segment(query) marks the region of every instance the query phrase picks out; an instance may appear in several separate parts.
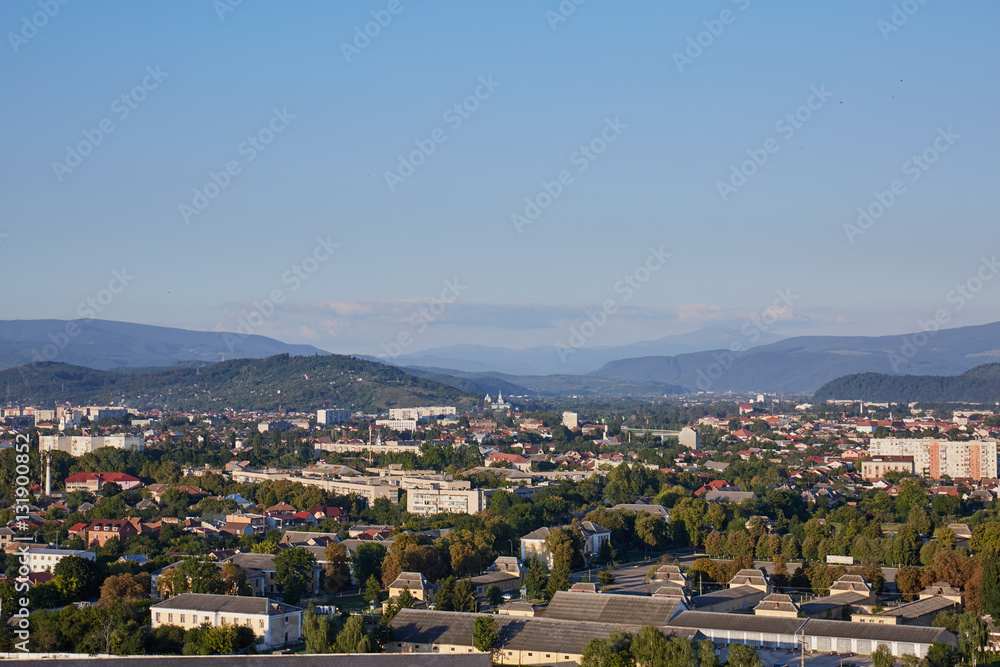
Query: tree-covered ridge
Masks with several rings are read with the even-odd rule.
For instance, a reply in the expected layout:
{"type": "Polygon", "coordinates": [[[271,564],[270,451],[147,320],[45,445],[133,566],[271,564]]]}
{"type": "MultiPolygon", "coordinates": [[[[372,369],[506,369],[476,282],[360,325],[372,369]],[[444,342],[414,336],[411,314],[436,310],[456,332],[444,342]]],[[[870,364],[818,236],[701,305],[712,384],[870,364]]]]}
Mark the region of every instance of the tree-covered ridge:
{"type": "Polygon", "coordinates": [[[282,406],[304,411],[334,406],[364,410],[432,403],[468,403],[475,398],[459,390],[434,381],[415,377],[392,366],[341,355],[290,356],[284,354],[262,359],[238,359],[194,367],[182,366],[138,374],[101,371],[60,363],[41,363],[0,371],[0,400],[15,400],[23,404],[50,405],[58,401],[88,404],[124,403],[137,407],[156,407],[177,410],[221,410],[227,408],[242,410],[275,410],[282,406]]]}
{"type": "Polygon", "coordinates": [[[992,403],[1000,400],[1000,363],[992,363],[976,367],[956,376],[889,375],[878,373],[864,373],[843,376],[824,385],[814,394],[814,400],[849,399],[882,402],[947,402],[992,403]]]}

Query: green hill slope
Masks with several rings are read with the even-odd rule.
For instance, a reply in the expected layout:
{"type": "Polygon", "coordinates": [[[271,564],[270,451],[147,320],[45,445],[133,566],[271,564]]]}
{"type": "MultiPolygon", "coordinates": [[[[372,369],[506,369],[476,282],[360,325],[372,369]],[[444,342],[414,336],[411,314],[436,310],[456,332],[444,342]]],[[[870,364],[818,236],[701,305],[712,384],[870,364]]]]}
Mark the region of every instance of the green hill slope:
{"type": "Polygon", "coordinates": [[[1000,362],[975,367],[957,376],[907,375],[897,376],[878,373],[862,373],[843,376],[825,384],[813,395],[816,401],[836,399],[882,402],[937,402],[994,403],[1000,400],[1000,362]]]}
{"type": "Polygon", "coordinates": [[[414,377],[392,366],[339,355],[290,356],[284,354],[262,359],[240,359],[196,367],[177,367],[138,374],[102,371],[59,363],[39,364],[0,371],[0,400],[22,404],[47,405],[64,401],[80,404],[124,403],[133,407],[181,410],[220,410],[224,409],[275,410],[279,408],[307,411],[328,407],[370,410],[431,404],[471,405],[479,398],[432,380],[414,377]]]}

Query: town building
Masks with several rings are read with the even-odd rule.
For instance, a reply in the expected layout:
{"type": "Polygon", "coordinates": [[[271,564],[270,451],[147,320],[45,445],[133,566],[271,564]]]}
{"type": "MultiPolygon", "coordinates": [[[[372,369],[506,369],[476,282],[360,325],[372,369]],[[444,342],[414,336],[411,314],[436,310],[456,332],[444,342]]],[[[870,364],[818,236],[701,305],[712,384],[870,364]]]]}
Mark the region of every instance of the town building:
{"type": "Polygon", "coordinates": [[[414,514],[423,515],[431,515],[444,512],[471,514],[481,511],[486,507],[486,492],[482,489],[471,489],[468,481],[451,482],[447,481],[427,482],[419,486],[410,486],[407,490],[407,511],[414,514]]]}
{"type": "Polygon", "coordinates": [[[67,492],[79,491],[93,493],[99,493],[105,484],[112,483],[116,485],[122,490],[128,491],[142,486],[141,480],[125,473],[113,472],[81,472],[68,476],[65,481],[65,487],[67,492]]]}
{"type": "MultiPolygon", "coordinates": [[[[520,553],[522,562],[527,563],[532,556],[536,556],[551,568],[554,566],[553,556],[545,544],[551,532],[550,528],[542,527],[522,537],[520,553]]],[[[584,539],[584,557],[588,560],[600,553],[601,546],[610,540],[610,531],[597,524],[590,521],[584,521],[577,524],[562,526],[562,528],[568,530],[579,529],[584,539]]]]}
{"type": "Polygon", "coordinates": [[[915,474],[938,480],[946,476],[955,479],[995,479],[998,475],[998,455],[997,442],[993,440],[954,441],[930,439],[874,438],[870,441],[869,452],[872,456],[895,456],[912,457],[915,474]]]}
{"type": "Polygon", "coordinates": [[[863,479],[868,480],[874,480],[882,477],[889,472],[914,474],[914,460],[912,456],[903,456],[877,455],[863,461],[862,462],[861,470],[863,479]]]}
{"type": "Polygon", "coordinates": [[[104,546],[108,540],[117,537],[123,545],[127,540],[138,535],[142,532],[142,522],[137,518],[113,520],[109,519],[95,521],[86,527],[86,544],[91,545],[104,546]]]}
{"type": "Polygon", "coordinates": [[[773,592],[773,586],[766,572],[755,569],[742,569],[728,583],[728,588],[694,597],[691,601],[693,609],[702,612],[715,612],[719,613],[745,611],[752,609],[766,597],[773,592]]]}
{"type": "MultiPolygon", "coordinates": [[[[630,625],[571,621],[521,615],[498,614],[494,615],[412,609],[401,609],[393,619],[394,638],[386,647],[386,653],[429,653],[441,656],[476,652],[473,642],[473,627],[477,618],[488,616],[494,618],[504,643],[494,656],[494,663],[504,665],[535,665],[578,664],[582,661],[584,647],[592,638],[607,639],[615,629],[637,635],[643,625],[630,625]]],[[[663,632],[691,639],[698,633],[687,630],[668,628],[663,632]]],[[[594,600],[605,596],[586,595],[587,600],[594,600]]]]}
{"type": "Polygon", "coordinates": [[[66,452],[75,457],[79,457],[103,447],[112,447],[132,451],[142,451],[145,445],[143,437],[138,435],[113,434],[104,436],[64,435],[44,435],[39,437],[39,448],[41,452],[57,450],[66,452]]]}
{"type": "Polygon", "coordinates": [[[151,606],[152,629],[171,624],[189,630],[207,624],[212,627],[231,625],[251,628],[258,639],[260,647],[274,647],[298,641],[301,635],[303,609],[261,597],[256,597],[184,593],[151,606]]]}
{"type": "Polygon", "coordinates": [[[389,409],[389,420],[419,420],[435,417],[443,417],[457,414],[457,409],[453,406],[428,406],[424,407],[402,408],[393,408],[389,409]]]}
{"type": "Polygon", "coordinates": [[[328,426],[332,424],[348,422],[351,416],[350,410],[344,409],[322,409],[317,411],[317,425],[320,427],[328,426]]]}
{"type": "Polygon", "coordinates": [[[57,564],[66,557],[74,556],[96,562],[96,554],[92,551],[68,549],[62,549],[47,547],[31,547],[28,552],[26,560],[23,564],[27,566],[30,572],[53,572],[57,564]]]}

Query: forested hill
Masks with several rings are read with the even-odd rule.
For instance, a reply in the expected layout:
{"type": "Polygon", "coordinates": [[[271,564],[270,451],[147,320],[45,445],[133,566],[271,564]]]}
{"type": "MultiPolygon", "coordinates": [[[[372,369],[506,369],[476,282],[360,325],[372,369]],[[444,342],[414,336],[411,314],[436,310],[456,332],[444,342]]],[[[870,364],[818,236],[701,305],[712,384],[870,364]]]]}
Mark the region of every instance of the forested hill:
{"type": "Polygon", "coordinates": [[[141,373],[103,371],[60,363],[43,363],[0,371],[0,401],[16,404],[45,406],[64,401],[76,404],[124,404],[131,407],[182,410],[220,410],[224,409],[273,410],[281,408],[306,411],[324,408],[342,408],[370,410],[419,405],[470,405],[479,398],[435,381],[415,377],[389,365],[338,355],[291,356],[282,354],[262,359],[240,359],[194,367],[186,366],[141,373]]]}
{"type": "Polygon", "coordinates": [[[994,403],[1000,400],[1000,363],[992,363],[975,367],[959,375],[951,376],[917,375],[889,375],[878,373],[862,373],[843,376],[825,384],[813,395],[816,401],[836,399],[881,402],[942,402],[994,403]]]}

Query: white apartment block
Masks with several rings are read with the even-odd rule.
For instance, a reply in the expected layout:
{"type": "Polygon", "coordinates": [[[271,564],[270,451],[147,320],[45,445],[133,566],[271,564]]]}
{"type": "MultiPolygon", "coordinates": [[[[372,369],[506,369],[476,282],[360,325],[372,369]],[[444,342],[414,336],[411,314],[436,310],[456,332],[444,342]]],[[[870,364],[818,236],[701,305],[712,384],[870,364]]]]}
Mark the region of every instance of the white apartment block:
{"type": "Polygon", "coordinates": [[[261,597],[256,597],[185,593],[156,604],[150,608],[153,629],[170,624],[187,630],[197,628],[206,623],[213,627],[228,625],[244,626],[252,629],[258,640],[258,646],[273,647],[300,640],[303,609],[261,597]]]}
{"type": "Polygon", "coordinates": [[[340,423],[349,422],[351,415],[350,410],[344,409],[325,409],[317,411],[317,423],[320,427],[336,423],[340,423]]]}
{"type": "Polygon", "coordinates": [[[40,442],[39,447],[42,452],[57,450],[66,452],[76,457],[93,452],[102,447],[108,447],[136,451],[142,451],[145,445],[143,437],[139,435],[116,434],[103,436],[40,436],[40,442]]]}
{"type": "Polygon", "coordinates": [[[94,561],[96,561],[96,554],[90,551],[67,549],[60,549],[45,547],[38,548],[30,548],[27,554],[27,559],[25,563],[30,572],[53,572],[56,566],[62,559],[70,556],[74,556],[94,561]]]}
{"type": "Polygon", "coordinates": [[[429,406],[425,407],[403,408],[389,409],[389,419],[411,419],[418,420],[431,417],[439,417],[458,414],[455,406],[429,406]]]}
{"type": "Polygon", "coordinates": [[[378,454],[383,453],[399,453],[408,452],[421,455],[420,441],[402,441],[390,440],[373,444],[369,444],[361,442],[349,442],[315,443],[314,448],[321,451],[341,453],[350,453],[354,452],[378,454]]]}
{"type": "Polygon", "coordinates": [[[486,506],[486,497],[483,489],[463,489],[451,488],[447,483],[427,488],[410,488],[407,492],[407,511],[414,514],[425,515],[431,515],[441,513],[465,513],[472,514],[483,510],[486,506]]]}
{"type": "Polygon", "coordinates": [[[416,429],[417,425],[417,419],[391,419],[379,419],[375,421],[376,426],[384,427],[399,431],[411,431],[416,429]]]}
{"type": "Polygon", "coordinates": [[[937,479],[947,476],[953,479],[995,479],[998,475],[998,457],[997,442],[988,440],[954,441],[929,439],[874,438],[870,442],[869,453],[874,456],[912,456],[915,474],[937,479]]]}

